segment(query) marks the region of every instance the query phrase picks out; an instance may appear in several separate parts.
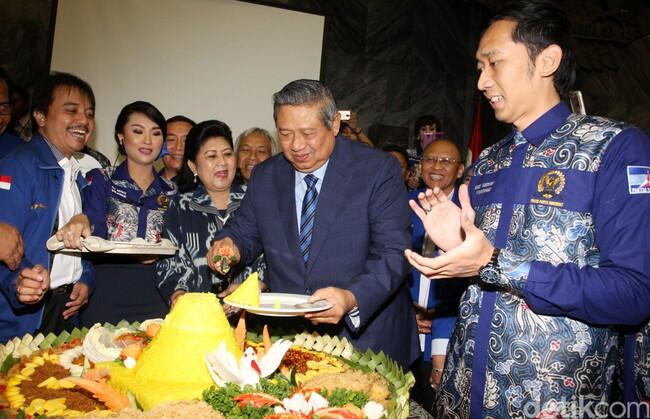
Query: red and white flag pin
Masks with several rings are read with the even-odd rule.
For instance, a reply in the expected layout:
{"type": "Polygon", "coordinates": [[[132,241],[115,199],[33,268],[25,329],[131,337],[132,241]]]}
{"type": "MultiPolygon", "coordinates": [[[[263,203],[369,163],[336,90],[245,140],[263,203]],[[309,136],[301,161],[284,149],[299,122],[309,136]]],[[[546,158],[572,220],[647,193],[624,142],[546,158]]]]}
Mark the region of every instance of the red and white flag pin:
{"type": "Polygon", "coordinates": [[[11,184],[12,180],[11,176],[1,175],[0,176],[0,189],[6,190],[10,190],[11,188],[11,184]]]}

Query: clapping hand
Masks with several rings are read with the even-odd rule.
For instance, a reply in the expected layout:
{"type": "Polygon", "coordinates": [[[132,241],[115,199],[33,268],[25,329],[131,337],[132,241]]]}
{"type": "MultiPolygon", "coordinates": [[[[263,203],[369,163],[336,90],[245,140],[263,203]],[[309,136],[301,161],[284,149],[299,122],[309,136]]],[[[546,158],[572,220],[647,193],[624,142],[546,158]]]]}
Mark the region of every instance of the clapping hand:
{"type": "MultiPolygon", "coordinates": [[[[434,242],[440,247],[439,241],[448,246],[457,241],[459,237],[464,237],[461,242],[446,253],[435,258],[426,258],[408,249],[404,251],[409,263],[427,277],[436,279],[444,278],[468,277],[477,275],[480,268],[488,263],[491,258],[494,248],[483,232],[474,225],[475,213],[471,205],[467,185],[462,185],[459,189],[459,196],[462,210],[455,210],[449,206],[449,202],[435,194],[420,200],[421,204],[426,203],[433,206],[427,207],[427,211],[420,208],[416,212],[420,218],[429,223],[425,228],[434,242]],[[454,234],[454,238],[444,237],[441,232],[448,231],[452,234],[456,231],[456,225],[460,226],[460,234],[454,234]],[[440,217],[429,218],[433,214],[441,213],[440,217]],[[457,214],[458,218],[456,220],[453,214],[457,214]]],[[[411,208],[416,204],[411,201],[411,208]]]]}
{"type": "Polygon", "coordinates": [[[440,250],[447,251],[459,245],[463,240],[461,225],[460,221],[461,209],[449,199],[447,195],[439,188],[435,187],[434,189],[428,189],[424,192],[418,193],[418,203],[411,199],[409,202],[410,207],[421,220],[429,237],[440,250]]]}

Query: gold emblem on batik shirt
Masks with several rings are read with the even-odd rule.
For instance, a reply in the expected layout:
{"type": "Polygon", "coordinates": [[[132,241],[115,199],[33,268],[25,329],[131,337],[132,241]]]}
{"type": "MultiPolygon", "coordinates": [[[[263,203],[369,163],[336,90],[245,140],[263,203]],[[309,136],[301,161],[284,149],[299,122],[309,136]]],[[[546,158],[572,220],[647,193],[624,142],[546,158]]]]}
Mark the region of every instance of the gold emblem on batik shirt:
{"type": "Polygon", "coordinates": [[[540,204],[563,207],[564,203],[552,199],[557,197],[563,190],[566,184],[566,176],[559,170],[550,170],[543,175],[538,182],[537,191],[544,199],[535,198],[531,199],[531,203],[536,204],[540,204]]]}
{"type": "Polygon", "coordinates": [[[169,206],[169,198],[165,195],[161,193],[157,198],[156,201],[159,208],[160,209],[164,209],[166,210],[169,206]]]}

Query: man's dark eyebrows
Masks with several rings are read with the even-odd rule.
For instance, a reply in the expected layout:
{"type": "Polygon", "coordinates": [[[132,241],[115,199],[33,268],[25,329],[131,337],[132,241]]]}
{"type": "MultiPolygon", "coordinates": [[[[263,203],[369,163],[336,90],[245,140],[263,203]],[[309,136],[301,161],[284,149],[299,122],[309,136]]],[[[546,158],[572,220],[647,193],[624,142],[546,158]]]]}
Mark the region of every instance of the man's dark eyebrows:
{"type": "Polygon", "coordinates": [[[478,55],[481,57],[489,58],[491,56],[499,53],[501,52],[497,49],[492,49],[490,50],[478,53],[478,55]]]}

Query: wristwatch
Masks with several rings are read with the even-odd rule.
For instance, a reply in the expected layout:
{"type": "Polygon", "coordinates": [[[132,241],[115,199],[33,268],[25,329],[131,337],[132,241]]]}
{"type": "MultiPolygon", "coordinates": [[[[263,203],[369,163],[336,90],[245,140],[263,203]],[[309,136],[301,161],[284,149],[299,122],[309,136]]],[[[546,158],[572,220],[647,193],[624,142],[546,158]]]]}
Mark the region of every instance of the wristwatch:
{"type": "Polygon", "coordinates": [[[490,284],[494,284],[498,283],[501,274],[501,270],[498,259],[501,249],[494,247],[493,253],[491,258],[489,262],[485,265],[479,269],[479,278],[484,282],[490,284]]]}

